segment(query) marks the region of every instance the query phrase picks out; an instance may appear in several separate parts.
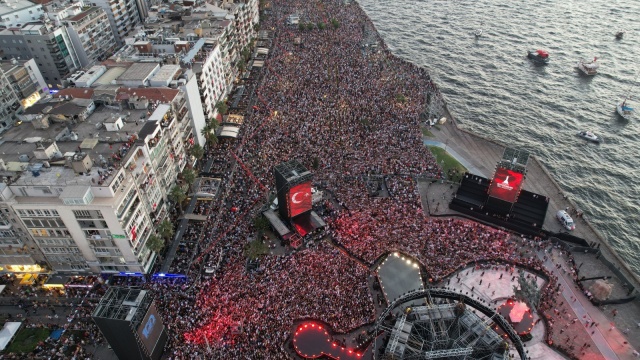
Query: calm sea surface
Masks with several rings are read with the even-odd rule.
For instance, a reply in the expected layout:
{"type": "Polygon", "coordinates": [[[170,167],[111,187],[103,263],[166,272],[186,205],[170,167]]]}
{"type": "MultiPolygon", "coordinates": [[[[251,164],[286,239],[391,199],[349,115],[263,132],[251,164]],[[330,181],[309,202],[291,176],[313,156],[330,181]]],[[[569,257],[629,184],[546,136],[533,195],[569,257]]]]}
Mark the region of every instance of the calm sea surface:
{"type": "Polygon", "coordinates": [[[508,1],[486,0],[439,1],[429,0],[400,0],[393,2],[374,0],[359,0],[360,4],[372,20],[389,47],[395,54],[409,61],[428,68],[440,87],[452,113],[465,128],[514,147],[530,151],[543,161],[593,224],[599,230],[636,272],[640,273],[640,111],[640,86],[636,80],[640,67],[640,1],[630,0],[557,1],[553,0],[508,1]],[[632,96],[631,103],[638,109],[637,120],[627,121],[617,117],[615,107],[628,93],[632,96]],[[595,55],[600,63],[599,74],[591,78],[581,76],[574,67],[580,58],[592,59],[595,55]],[[525,57],[527,49],[547,49],[551,55],[551,63],[545,67],[534,67],[525,57]],[[591,130],[605,139],[602,145],[589,144],[574,136],[579,130],[591,130]],[[622,28],[626,32],[623,40],[614,40],[614,34],[622,28]],[[476,40],[472,32],[483,28],[483,36],[476,40]]]}

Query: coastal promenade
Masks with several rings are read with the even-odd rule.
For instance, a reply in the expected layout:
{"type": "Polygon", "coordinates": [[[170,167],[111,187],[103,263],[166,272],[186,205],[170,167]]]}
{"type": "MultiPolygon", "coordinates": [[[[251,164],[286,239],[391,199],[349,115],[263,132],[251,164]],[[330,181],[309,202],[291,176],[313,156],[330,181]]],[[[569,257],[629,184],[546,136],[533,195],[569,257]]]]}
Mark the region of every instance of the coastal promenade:
{"type": "MultiPolygon", "coordinates": [[[[587,320],[598,323],[589,333],[599,352],[607,359],[630,359],[637,358],[633,351],[640,348],[640,306],[637,299],[629,303],[625,304],[596,307],[587,298],[576,284],[570,272],[562,270],[571,268],[561,256],[557,256],[554,261],[550,258],[544,262],[548,269],[558,276],[563,287],[561,295],[570,306],[575,317],[583,323],[587,320]]],[[[448,111],[446,124],[433,126],[430,130],[434,137],[424,138],[425,145],[443,148],[471,172],[485,177],[491,178],[506,146],[482,137],[460,128],[448,111]]],[[[565,232],[555,218],[555,211],[569,207],[576,210],[576,206],[564,193],[561,187],[538,159],[531,157],[527,168],[527,172],[523,188],[550,197],[549,207],[545,220],[544,229],[551,232],[565,232]]],[[[601,234],[588,223],[588,214],[583,218],[578,218],[576,230],[572,234],[600,248],[602,255],[613,263],[637,290],[640,283],[639,279],[610,247],[601,234]]],[[[580,266],[579,276],[612,276],[610,271],[597,256],[580,252],[571,254],[580,266]]],[[[437,208],[426,203],[428,213],[439,215],[456,215],[445,206],[452,198],[457,188],[447,185],[428,190],[427,202],[443,201],[437,208]]],[[[615,277],[610,279],[619,294],[627,292],[615,277]]]]}

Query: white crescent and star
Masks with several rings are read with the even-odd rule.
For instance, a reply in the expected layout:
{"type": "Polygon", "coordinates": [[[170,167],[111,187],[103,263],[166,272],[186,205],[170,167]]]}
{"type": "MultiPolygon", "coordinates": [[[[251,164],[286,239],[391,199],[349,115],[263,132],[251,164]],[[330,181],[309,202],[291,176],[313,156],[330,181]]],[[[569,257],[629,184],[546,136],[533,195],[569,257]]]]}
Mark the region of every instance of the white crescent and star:
{"type": "MultiPolygon", "coordinates": [[[[303,202],[301,200],[297,200],[296,197],[299,194],[303,192],[297,192],[292,195],[291,200],[294,204],[298,204],[303,202]]],[[[307,197],[310,195],[304,191],[305,197],[307,197]]]]}

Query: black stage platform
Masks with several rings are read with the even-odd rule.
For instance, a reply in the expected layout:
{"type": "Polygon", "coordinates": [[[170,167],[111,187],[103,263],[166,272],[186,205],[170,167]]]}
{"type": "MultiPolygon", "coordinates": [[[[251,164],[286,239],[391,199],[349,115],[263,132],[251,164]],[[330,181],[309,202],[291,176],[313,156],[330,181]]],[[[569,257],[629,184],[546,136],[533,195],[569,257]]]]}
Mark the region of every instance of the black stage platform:
{"type": "MultiPolygon", "coordinates": [[[[424,284],[420,274],[418,263],[400,253],[396,252],[388,255],[382,263],[377,269],[377,275],[388,303],[412,290],[420,290],[424,288],[424,284]]],[[[419,301],[415,301],[416,304],[422,303],[419,301]]]]}
{"type": "Polygon", "coordinates": [[[449,208],[486,222],[513,230],[523,234],[532,235],[541,235],[543,226],[549,203],[548,197],[523,190],[519,192],[516,202],[513,203],[489,196],[489,187],[492,180],[473,174],[465,173],[455,196],[449,205],[449,208]]]}

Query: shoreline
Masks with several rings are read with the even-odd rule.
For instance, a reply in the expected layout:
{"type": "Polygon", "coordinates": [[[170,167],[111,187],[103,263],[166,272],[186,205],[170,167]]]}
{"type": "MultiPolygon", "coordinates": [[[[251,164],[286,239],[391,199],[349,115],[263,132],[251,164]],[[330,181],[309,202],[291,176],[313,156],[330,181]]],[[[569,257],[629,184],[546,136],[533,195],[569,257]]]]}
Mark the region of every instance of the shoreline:
{"type": "MultiPolygon", "coordinates": [[[[635,270],[623,259],[612,245],[607,240],[605,235],[590,222],[587,217],[581,224],[586,224],[590,231],[589,237],[586,236],[582,237],[589,242],[595,241],[600,244],[604,244],[603,255],[608,255],[615,263],[619,269],[626,272],[628,277],[634,282],[634,286],[640,291],[640,269],[635,270]]],[[[456,119],[448,108],[447,101],[443,96],[441,91],[437,82],[438,78],[430,75],[442,102],[442,111],[449,121],[452,121],[457,131],[465,133],[476,138],[501,147],[506,147],[508,146],[495,139],[490,139],[460,127],[461,122],[456,119]]],[[[383,45],[382,47],[388,51],[398,59],[422,68],[428,72],[428,70],[425,66],[414,63],[408,59],[396,54],[396,47],[392,48],[388,46],[365,9],[358,1],[354,1],[357,5],[366,16],[383,45]]],[[[535,162],[546,174],[550,182],[559,193],[565,196],[565,192],[562,186],[550,172],[539,158],[531,153],[531,157],[535,162]]],[[[562,200],[571,207],[575,209],[581,208],[570,197],[562,200]]],[[[468,157],[462,157],[467,161],[474,162],[468,157]]],[[[434,139],[423,136],[422,138],[430,140],[434,139]]],[[[494,165],[500,159],[495,158],[494,165]]],[[[437,140],[438,135],[434,132],[434,136],[437,140]]],[[[494,173],[491,170],[489,174],[494,173]]],[[[554,193],[548,196],[556,195],[554,193]]],[[[451,147],[449,143],[447,147],[451,147]]]]}
{"type": "MultiPolygon", "coordinates": [[[[615,265],[623,269],[628,273],[626,275],[634,281],[636,289],[640,288],[640,276],[623,260],[612,246],[608,242],[602,233],[589,222],[588,219],[583,219],[582,223],[587,226],[595,236],[596,239],[591,239],[585,238],[586,241],[594,240],[603,245],[609,254],[602,254],[612,256],[615,261],[615,265]]],[[[487,138],[480,135],[459,127],[457,122],[449,109],[446,100],[441,96],[443,103],[443,111],[448,120],[452,123],[455,130],[466,134],[475,138],[503,148],[507,146],[499,141],[487,138]]],[[[538,157],[532,154],[530,157],[545,174],[548,179],[554,186],[558,190],[558,194],[566,195],[562,187],[538,157]]],[[[571,207],[578,208],[572,198],[562,199],[571,204],[571,207]]],[[[465,158],[466,161],[473,164],[473,161],[465,158]]],[[[433,136],[438,139],[437,132],[433,136]]],[[[449,144],[450,147],[455,144],[449,144]]],[[[551,197],[554,195],[547,195],[551,197]]]]}

